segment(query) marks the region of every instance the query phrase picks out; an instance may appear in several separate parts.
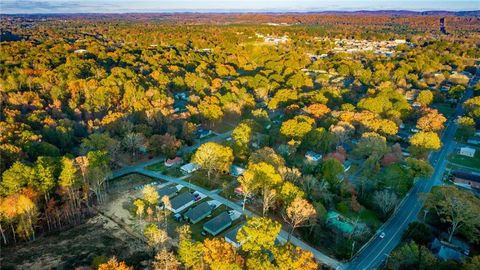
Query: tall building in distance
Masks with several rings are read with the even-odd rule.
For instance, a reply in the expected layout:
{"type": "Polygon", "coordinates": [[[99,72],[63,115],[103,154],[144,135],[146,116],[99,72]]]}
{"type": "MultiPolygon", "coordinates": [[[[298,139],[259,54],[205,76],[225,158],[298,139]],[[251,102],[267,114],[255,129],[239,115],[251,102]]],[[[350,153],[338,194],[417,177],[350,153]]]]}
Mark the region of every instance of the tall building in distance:
{"type": "Polygon", "coordinates": [[[446,28],[445,25],[445,18],[443,17],[441,18],[440,19],[440,30],[443,34],[447,34],[446,28]]]}

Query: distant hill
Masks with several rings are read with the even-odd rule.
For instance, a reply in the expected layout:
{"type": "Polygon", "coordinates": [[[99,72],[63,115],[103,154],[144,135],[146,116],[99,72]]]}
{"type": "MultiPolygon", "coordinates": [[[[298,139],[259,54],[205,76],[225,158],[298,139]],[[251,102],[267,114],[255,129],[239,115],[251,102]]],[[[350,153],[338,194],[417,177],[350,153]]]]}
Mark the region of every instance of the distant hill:
{"type": "Polygon", "coordinates": [[[329,14],[333,15],[338,14],[338,15],[342,14],[361,15],[370,15],[393,16],[423,16],[421,15],[428,16],[480,16],[480,10],[470,11],[423,11],[397,10],[379,10],[375,11],[365,10],[360,10],[358,11],[350,11],[352,12],[344,11],[336,11],[314,12],[308,12],[311,14],[319,13],[320,14],[329,14]]]}

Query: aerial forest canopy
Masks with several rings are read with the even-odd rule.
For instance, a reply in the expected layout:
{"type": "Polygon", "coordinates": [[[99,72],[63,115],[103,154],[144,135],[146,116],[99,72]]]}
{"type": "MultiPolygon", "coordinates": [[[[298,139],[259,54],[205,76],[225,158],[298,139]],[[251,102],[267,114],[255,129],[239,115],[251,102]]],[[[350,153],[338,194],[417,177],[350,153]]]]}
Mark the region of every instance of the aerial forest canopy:
{"type": "MultiPolygon", "coordinates": [[[[106,15],[2,16],[0,52],[0,228],[3,244],[34,240],[36,235],[82,224],[97,206],[107,201],[112,172],[140,161],[162,157],[162,169],[178,162],[192,162],[210,187],[227,190],[231,186],[223,182],[234,164],[242,165],[246,172],[233,183],[242,186],[242,209],[252,207],[260,217],[249,219],[240,232],[240,238],[257,237],[259,242],[248,242],[243,248],[243,258],[221,239],[194,242],[190,231],[178,231],[179,259],[183,265],[195,268],[204,260],[213,269],[223,264],[254,269],[269,257],[276,257],[266,269],[316,269],[312,256],[289,244],[279,247],[273,244],[282,225],[265,217],[277,214],[275,220],[284,220],[290,235],[302,236],[318,247],[322,241],[336,245],[326,252],[340,259],[350,259],[352,241],[364,242],[394,210],[395,206],[419,178],[431,176],[432,170],[427,158],[429,153],[442,147],[441,134],[461,96],[472,88],[477,96],[480,85],[469,85],[470,78],[475,75],[479,58],[479,16],[447,16],[450,35],[442,35],[438,30],[438,16],[339,15],[297,14],[276,15],[256,14],[213,15],[173,14],[167,15],[129,14],[120,16],[106,15]],[[329,238],[324,234],[327,216],[336,213],[368,219],[345,237],[329,238]],[[206,142],[210,136],[231,132],[226,142],[206,142]],[[231,261],[218,260],[218,248],[232,255],[231,261]],[[357,173],[352,180],[347,173],[351,159],[357,173]],[[267,228],[268,236],[257,230],[267,228]]],[[[159,196],[155,188],[143,188],[143,199],[132,200],[129,213],[139,219],[162,222],[168,218],[157,205],[168,206],[170,202],[159,196]]],[[[480,121],[480,99],[473,97],[465,102],[466,115],[458,119],[462,134],[471,135],[480,121]]],[[[170,256],[159,239],[164,236],[158,228],[148,225],[144,231],[149,247],[166,258],[170,256]]]]}

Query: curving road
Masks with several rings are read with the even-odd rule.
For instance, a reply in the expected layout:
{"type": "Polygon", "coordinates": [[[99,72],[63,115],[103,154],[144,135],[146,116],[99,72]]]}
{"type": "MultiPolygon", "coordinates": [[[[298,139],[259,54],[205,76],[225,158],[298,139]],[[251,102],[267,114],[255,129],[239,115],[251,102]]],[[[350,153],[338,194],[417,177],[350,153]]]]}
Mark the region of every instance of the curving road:
{"type": "MultiPolygon", "coordinates": [[[[447,162],[446,155],[452,151],[454,146],[454,137],[457,127],[456,122],[452,120],[463,113],[462,106],[463,102],[474,94],[470,88],[466,93],[461,101],[457,106],[445,129],[441,139],[442,139],[443,146],[440,151],[431,154],[429,158],[430,162],[434,168],[434,173],[430,179],[426,179],[418,180],[387,221],[379,230],[385,232],[385,237],[382,239],[378,237],[378,233],[372,237],[368,243],[364,245],[351,262],[344,264],[324,254],[297,238],[292,236],[291,243],[305,250],[312,252],[316,259],[335,269],[358,270],[367,270],[377,268],[382,262],[388,258],[392,250],[400,243],[403,232],[408,226],[408,224],[416,220],[423,206],[420,196],[424,193],[429,192],[433,186],[441,184],[441,179],[444,173],[447,162]]],[[[131,173],[138,173],[170,182],[180,184],[189,188],[203,193],[211,198],[221,202],[231,208],[238,211],[243,212],[247,216],[255,216],[257,215],[247,210],[243,211],[241,206],[233,202],[222,197],[213,191],[210,191],[185,181],[179,178],[172,177],[156,172],[145,169],[145,167],[163,160],[165,158],[156,158],[151,160],[117,170],[112,173],[111,179],[131,173]]],[[[182,148],[178,154],[184,154],[192,152],[202,144],[208,141],[221,141],[232,135],[230,131],[215,136],[191,146],[182,148]]],[[[288,233],[282,229],[280,234],[280,238],[287,239],[288,233]]],[[[475,79],[471,81],[471,86],[477,81],[480,76],[480,70],[476,75],[475,79]]]]}
{"type": "MultiPolygon", "coordinates": [[[[112,172],[110,179],[112,179],[133,173],[136,173],[177,184],[180,184],[186,187],[200,192],[211,198],[220,202],[232,209],[241,212],[247,216],[258,216],[245,208],[245,212],[240,205],[221,196],[214,191],[210,191],[179,178],[173,177],[145,169],[145,167],[164,160],[162,157],[158,157],[145,162],[143,162],[117,170],[112,172]]],[[[343,269],[344,267],[342,263],[326,255],[307,244],[301,240],[291,235],[290,241],[292,244],[312,253],[317,260],[335,269],[343,269]]],[[[208,141],[221,141],[232,135],[230,131],[215,136],[189,147],[182,148],[179,152],[183,154],[192,152],[202,144],[208,141]]],[[[284,230],[281,230],[279,237],[285,241],[288,237],[288,233],[284,230]]]]}
{"type": "MultiPolygon", "coordinates": [[[[357,254],[351,262],[345,265],[345,269],[350,270],[364,270],[377,268],[383,261],[387,259],[394,248],[400,243],[402,234],[407,229],[408,224],[416,220],[423,206],[421,199],[421,194],[429,192],[433,186],[440,185],[447,163],[446,156],[454,149],[454,137],[457,126],[454,119],[463,114],[462,103],[473,95],[473,91],[470,88],[458,104],[445,129],[441,139],[442,139],[443,146],[440,151],[431,154],[429,160],[434,168],[434,173],[430,179],[418,180],[407,195],[397,207],[395,211],[389,219],[370,240],[357,254]],[[382,239],[377,235],[382,230],[386,236],[382,239]]],[[[480,75],[478,71],[474,79],[471,80],[470,86],[474,85],[480,75]]]]}

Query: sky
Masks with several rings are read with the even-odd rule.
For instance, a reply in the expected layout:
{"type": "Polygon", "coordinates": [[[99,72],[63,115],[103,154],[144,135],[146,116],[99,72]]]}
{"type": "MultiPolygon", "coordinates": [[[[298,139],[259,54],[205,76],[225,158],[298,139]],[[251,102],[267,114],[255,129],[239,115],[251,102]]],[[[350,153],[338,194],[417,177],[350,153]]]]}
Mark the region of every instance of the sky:
{"type": "Polygon", "coordinates": [[[0,0],[0,13],[5,14],[58,13],[113,13],[146,12],[284,12],[345,11],[368,10],[411,10],[415,11],[438,10],[459,11],[480,10],[480,0],[472,0],[468,1],[460,0],[345,0],[228,0],[102,0],[0,0]]]}

